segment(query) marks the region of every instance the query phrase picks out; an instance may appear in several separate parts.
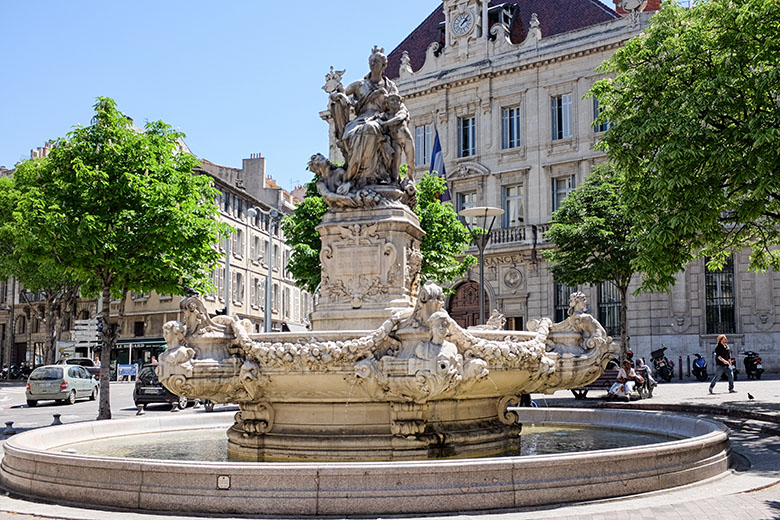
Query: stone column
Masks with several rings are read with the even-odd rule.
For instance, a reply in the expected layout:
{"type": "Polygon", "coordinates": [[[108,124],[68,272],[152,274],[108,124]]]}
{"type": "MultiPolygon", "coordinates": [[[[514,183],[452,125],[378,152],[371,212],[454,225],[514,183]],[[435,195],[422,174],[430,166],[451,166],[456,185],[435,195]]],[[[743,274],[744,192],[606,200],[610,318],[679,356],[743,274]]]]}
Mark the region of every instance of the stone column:
{"type": "Polygon", "coordinates": [[[372,330],[378,328],[395,311],[412,307],[413,284],[417,279],[421,263],[420,242],[424,234],[414,213],[405,206],[374,209],[349,209],[327,212],[318,228],[322,242],[320,257],[322,265],[322,279],[317,302],[311,320],[313,330],[372,330]]]}

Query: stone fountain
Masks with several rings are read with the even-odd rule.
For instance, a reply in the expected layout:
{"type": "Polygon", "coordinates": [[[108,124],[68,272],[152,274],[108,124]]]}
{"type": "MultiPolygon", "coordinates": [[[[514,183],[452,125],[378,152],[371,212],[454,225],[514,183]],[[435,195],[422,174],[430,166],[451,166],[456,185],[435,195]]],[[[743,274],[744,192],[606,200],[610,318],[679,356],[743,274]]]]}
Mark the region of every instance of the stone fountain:
{"type": "Polygon", "coordinates": [[[340,80],[343,72],[330,71],[325,80],[338,144],[347,162],[338,167],[319,154],[312,157],[309,168],[318,175],[318,188],[329,208],[318,229],[322,240],[322,281],[309,333],[249,334],[250,322],[227,316],[209,317],[202,303],[194,296],[181,301],[184,322],[169,322],[163,327],[168,348],[160,358],[158,374],[162,383],[177,395],[239,404],[240,410],[228,432],[230,455],[236,460],[271,461],[328,461],[415,460],[432,458],[490,456],[517,449],[521,426],[506,406],[519,403],[519,395],[583,386],[597,378],[618,350],[602,326],[586,312],[583,295],[572,295],[569,319],[555,325],[545,318],[531,322],[524,333],[488,327],[465,331],[445,312],[442,288],[430,283],[420,284],[420,242],[424,234],[413,211],[417,194],[413,178],[399,175],[402,152],[410,162],[414,156],[408,113],[394,83],[383,75],[387,61],[382,50],[375,47],[369,59],[371,73],[344,88],[340,80]]]}
{"type": "Polygon", "coordinates": [[[340,83],[342,72],[331,71],[326,81],[338,144],[347,160],[341,168],[320,155],[313,156],[309,168],[318,174],[318,187],[329,208],[319,228],[322,239],[322,283],[310,333],[249,334],[249,322],[228,316],[209,317],[200,299],[182,300],[183,320],[163,325],[168,348],[160,357],[159,376],[168,388],[181,395],[239,404],[234,420],[224,414],[175,414],[163,417],[77,423],[34,430],[13,436],[4,445],[0,484],[18,496],[116,509],[217,514],[345,515],[412,514],[507,509],[603,498],[659,490],[721,475],[727,470],[730,450],[726,427],[697,417],[608,410],[519,408],[519,395],[582,386],[596,379],[618,350],[599,323],[587,313],[583,294],[572,294],[568,319],[554,324],[548,319],[533,320],[526,332],[502,331],[500,315],[487,327],[464,330],[443,310],[443,291],[434,284],[420,282],[420,244],[423,234],[413,210],[416,194],[413,178],[398,175],[402,153],[410,161],[414,154],[407,125],[409,117],[393,82],[384,77],[385,53],[375,48],[370,58],[371,74],[345,88],[340,83]],[[657,433],[667,440],[659,444],[553,455],[486,457],[511,453],[517,447],[522,423],[569,424],[657,433]],[[130,459],[79,452],[79,443],[149,434],[196,435],[207,429],[227,429],[229,461],[130,459]]]}

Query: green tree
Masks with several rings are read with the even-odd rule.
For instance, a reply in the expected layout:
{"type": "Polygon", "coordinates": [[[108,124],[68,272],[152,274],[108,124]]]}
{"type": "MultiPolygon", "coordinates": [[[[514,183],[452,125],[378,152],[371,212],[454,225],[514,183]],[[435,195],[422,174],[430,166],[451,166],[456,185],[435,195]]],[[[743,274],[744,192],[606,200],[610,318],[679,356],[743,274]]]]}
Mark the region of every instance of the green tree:
{"type": "Polygon", "coordinates": [[[780,268],[780,130],[780,2],[761,0],[713,0],[697,2],[689,11],[667,1],[642,35],[631,40],[602,65],[600,71],[612,77],[598,82],[591,91],[598,99],[602,109],[600,120],[615,122],[600,143],[616,167],[625,172],[628,201],[643,245],[634,264],[644,275],[642,290],[665,289],[673,283],[674,275],[696,257],[712,256],[710,267],[721,266],[730,253],[746,247],[751,248],[750,269],[780,268]]]}
{"type": "Polygon", "coordinates": [[[315,229],[320,223],[327,210],[327,206],[317,190],[316,185],[317,179],[316,177],[306,185],[306,192],[304,200],[296,205],[293,215],[284,217],[281,224],[286,243],[291,246],[291,253],[287,265],[287,270],[295,280],[297,285],[311,293],[315,293],[321,281],[321,265],[319,255],[322,246],[319,233],[315,229]]]}
{"type": "Polygon", "coordinates": [[[446,190],[446,181],[437,175],[425,174],[417,182],[418,194],[417,192],[418,203],[415,209],[422,229],[426,234],[422,241],[420,247],[423,258],[421,268],[422,282],[433,281],[440,285],[447,285],[455,279],[464,275],[472,265],[476,265],[476,257],[466,254],[461,261],[457,259],[468,246],[472,238],[470,232],[459,219],[451,202],[442,203],[439,198],[446,190]]]}
{"type": "Polygon", "coordinates": [[[620,321],[621,354],[624,359],[629,346],[627,331],[627,293],[632,277],[636,272],[631,262],[636,258],[636,241],[632,231],[632,219],[633,211],[622,198],[623,179],[608,162],[599,166],[591,173],[583,184],[571,192],[562,202],[560,208],[553,213],[551,226],[544,236],[556,247],[542,252],[544,258],[551,264],[550,268],[556,281],[567,285],[588,284],[595,285],[605,282],[612,282],[619,291],[621,304],[620,321]]]}
{"type": "MultiPolygon", "coordinates": [[[[121,332],[126,298],[129,291],[184,294],[186,286],[201,290],[210,288],[209,271],[220,256],[215,247],[218,233],[228,229],[217,221],[216,192],[209,177],[193,175],[196,158],[184,150],[180,142],[183,135],[162,122],[149,122],[142,131],[120,112],[111,98],[98,98],[90,126],[76,128],[63,139],[56,140],[48,157],[24,162],[15,170],[14,177],[20,196],[17,208],[17,225],[23,228],[25,240],[17,244],[22,261],[60,264],[66,273],[79,283],[85,296],[100,295],[102,302],[101,318],[103,325],[101,363],[108,368],[112,350],[121,332]],[[111,298],[120,298],[118,321],[112,323],[109,319],[111,298]]],[[[101,373],[98,419],[111,419],[108,369],[101,373]]]]}
{"type": "Polygon", "coordinates": [[[20,195],[12,178],[1,178],[0,183],[0,275],[4,278],[12,276],[31,292],[40,293],[44,301],[43,319],[46,329],[46,342],[44,342],[42,354],[44,363],[49,364],[55,361],[57,339],[61,338],[66,318],[72,313],[78,293],[78,284],[66,271],[61,264],[46,257],[43,245],[31,240],[25,227],[19,225],[19,220],[24,218],[18,212],[17,207],[20,195]]]}
{"type": "MultiPolygon", "coordinates": [[[[459,220],[450,202],[442,203],[438,198],[445,190],[445,181],[437,176],[426,174],[417,181],[417,195],[418,203],[415,209],[422,229],[426,232],[420,247],[422,256],[421,277],[423,282],[429,280],[444,285],[465,274],[469,267],[477,262],[473,255],[466,255],[459,262],[457,258],[467,248],[471,238],[469,231],[459,220]]],[[[287,267],[299,287],[314,293],[320,284],[321,266],[319,256],[321,245],[320,237],[316,229],[328,208],[316,189],[316,176],[307,186],[305,201],[297,205],[293,215],[283,218],[282,225],[286,241],[293,247],[287,267]]]]}

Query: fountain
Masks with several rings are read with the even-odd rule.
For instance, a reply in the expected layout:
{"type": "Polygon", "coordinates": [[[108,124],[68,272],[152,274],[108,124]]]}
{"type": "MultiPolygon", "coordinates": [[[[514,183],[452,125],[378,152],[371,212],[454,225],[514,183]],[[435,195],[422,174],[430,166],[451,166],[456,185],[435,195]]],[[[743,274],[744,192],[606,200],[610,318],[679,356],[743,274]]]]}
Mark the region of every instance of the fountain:
{"type": "Polygon", "coordinates": [[[728,438],[722,425],[697,419],[608,411],[518,409],[519,395],[583,386],[596,379],[618,350],[603,328],[587,311],[583,294],[572,294],[568,319],[555,324],[546,318],[531,321],[527,331],[504,331],[496,324],[463,330],[445,311],[442,288],[420,281],[420,242],[424,234],[415,215],[416,191],[413,178],[399,176],[400,155],[415,156],[408,138],[408,114],[393,82],[383,76],[387,58],[376,46],[369,60],[370,74],[344,88],[340,72],[331,70],[326,83],[337,142],[347,161],[341,168],[319,154],[312,157],[309,168],[319,176],[318,187],[329,209],[318,229],[322,238],[322,281],[310,333],[250,334],[250,323],[233,316],[210,316],[197,296],[181,301],[183,320],[164,324],[167,349],[160,357],[158,377],[175,394],[240,406],[231,425],[221,415],[124,421],[119,431],[116,421],[58,427],[57,439],[45,430],[26,433],[7,442],[1,473],[4,485],[19,493],[58,499],[76,499],[87,503],[136,509],[234,513],[321,514],[431,512],[506,508],[641,492],[688,483],[724,472],[728,463],[728,438]],[[230,462],[127,460],[62,452],[62,446],[70,442],[149,432],[182,432],[224,426],[230,462]],[[664,433],[672,441],[636,448],[608,451],[529,457],[502,457],[518,449],[523,422],[585,424],[664,433]],[[90,467],[90,475],[71,470],[73,466],[90,467]],[[617,479],[625,483],[619,488],[602,484],[617,479]],[[658,456],[672,452],[669,462],[658,456]]]}

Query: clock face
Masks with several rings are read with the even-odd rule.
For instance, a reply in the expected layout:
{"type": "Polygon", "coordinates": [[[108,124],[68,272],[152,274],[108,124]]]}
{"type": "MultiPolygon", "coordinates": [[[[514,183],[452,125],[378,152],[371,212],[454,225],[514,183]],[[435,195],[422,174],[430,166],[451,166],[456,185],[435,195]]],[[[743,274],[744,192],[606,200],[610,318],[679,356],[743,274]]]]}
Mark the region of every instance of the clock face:
{"type": "Polygon", "coordinates": [[[643,8],[642,4],[644,3],[643,0],[622,0],[621,4],[621,8],[627,11],[631,11],[643,8]]]}
{"type": "Polygon", "coordinates": [[[464,11],[457,14],[453,20],[452,25],[452,31],[455,36],[462,36],[468,34],[471,30],[474,24],[474,15],[469,11],[464,11]]]}

